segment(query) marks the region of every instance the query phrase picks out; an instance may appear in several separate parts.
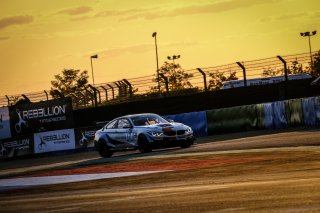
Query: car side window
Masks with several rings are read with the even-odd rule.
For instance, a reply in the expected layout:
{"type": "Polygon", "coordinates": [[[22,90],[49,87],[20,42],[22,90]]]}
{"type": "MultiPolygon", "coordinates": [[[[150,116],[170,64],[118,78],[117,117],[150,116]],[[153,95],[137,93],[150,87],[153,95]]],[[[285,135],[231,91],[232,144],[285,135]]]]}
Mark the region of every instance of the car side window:
{"type": "Polygon", "coordinates": [[[119,129],[124,128],[130,128],[131,126],[131,125],[127,119],[119,119],[118,123],[118,127],[119,129]]]}
{"type": "Polygon", "coordinates": [[[113,120],[115,121],[112,121],[108,124],[107,124],[105,128],[108,129],[112,129],[117,128],[117,124],[116,126],[117,122],[117,120],[113,120]]]}

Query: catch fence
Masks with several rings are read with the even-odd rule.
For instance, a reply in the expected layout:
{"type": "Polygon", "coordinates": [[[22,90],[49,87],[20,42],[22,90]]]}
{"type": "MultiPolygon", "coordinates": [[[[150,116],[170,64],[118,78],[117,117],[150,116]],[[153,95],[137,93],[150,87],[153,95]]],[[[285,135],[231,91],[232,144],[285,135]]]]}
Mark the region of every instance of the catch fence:
{"type": "MultiPolygon", "coordinates": [[[[158,92],[158,83],[156,74],[128,79],[123,79],[116,81],[91,85],[79,92],[71,95],[74,109],[101,105],[108,103],[117,103],[125,101],[130,101],[135,99],[152,98],[167,95],[175,95],[207,91],[215,88],[211,85],[212,75],[221,74],[225,76],[230,76],[233,72],[238,80],[247,80],[266,77],[267,76],[283,76],[286,67],[288,74],[298,74],[306,71],[310,69],[310,62],[311,60],[309,52],[300,54],[273,57],[248,61],[241,61],[219,66],[207,67],[201,68],[201,67],[183,71],[192,77],[187,80],[191,83],[192,87],[187,89],[173,91],[165,84],[167,76],[160,76],[161,80],[160,82],[161,92],[158,92]],[[286,62],[285,64],[279,59],[281,58],[286,62]]],[[[8,95],[0,98],[0,106],[7,106],[14,105],[18,100],[23,99],[33,102],[47,101],[55,98],[64,96],[58,91],[54,91],[55,95],[51,95],[50,90],[45,90],[36,92],[22,94],[8,95]]],[[[316,54],[318,52],[313,52],[312,55],[316,54]]]]}

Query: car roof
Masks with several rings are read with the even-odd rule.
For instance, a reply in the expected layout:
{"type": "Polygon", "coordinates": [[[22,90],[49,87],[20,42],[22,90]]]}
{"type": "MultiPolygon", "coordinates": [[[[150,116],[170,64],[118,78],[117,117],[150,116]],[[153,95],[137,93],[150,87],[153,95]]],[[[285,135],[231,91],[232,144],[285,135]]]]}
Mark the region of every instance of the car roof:
{"type": "Polygon", "coordinates": [[[151,115],[156,115],[160,116],[158,114],[152,113],[140,113],[138,114],[131,114],[119,117],[117,118],[129,118],[138,116],[151,115]]]}

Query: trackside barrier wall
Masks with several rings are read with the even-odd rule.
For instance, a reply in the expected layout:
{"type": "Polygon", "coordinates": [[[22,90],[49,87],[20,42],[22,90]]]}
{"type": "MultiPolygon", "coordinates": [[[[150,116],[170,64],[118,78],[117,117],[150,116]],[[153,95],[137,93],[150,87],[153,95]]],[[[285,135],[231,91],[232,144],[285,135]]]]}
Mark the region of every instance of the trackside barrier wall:
{"type": "Polygon", "coordinates": [[[260,109],[258,114],[258,108],[257,105],[247,105],[245,106],[241,106],[228,108],[216,109],[207,111],[208,129],[208,134],[217,134],[226,132],[245,131],[256,129],[258,129],[262,121],[258,121],[259,116],[257,115],[262,113],[260,109]]]}
{"type": "Polygon", "coordinates": [[[208,135],[207,118],[205,110],[200,112],[183,113],[174,115],[167,115],[162,117],[165,117],[166,119],[170,119],[176,122],[182,123],[187,125],[191,127],[193,130],[195,136],[197,137],[202,136],[206,136],[208,135]]]}
{"type": "Polygon", "coordinates": [[[285,109],[285,105],[284,101],[277,101],[272,103],[272,111],[273,127],[274,129],[285,128],[288,126],[287,121],[285,109]]]}
{"type": "Polygon", "coordinates": [[[296,99],[259,104],[226,108],[210,110],[207,111],[208,129],[208,135],[214,134],[243,131],[258,129],[277,129],[289,127],[306,125],[307,126],[314,126],[320,124],[320,97],[309,97],[311,98],[296,99]]]}
{"type": "MultiPolygon", "coordinates": [[[[239,131],[244,131],[258,129],[275,129],[301,125],[312,126],[320,125],[320,97],[308,97],[310,98],[296,99],[267,103],[234,107],[210,110],[206,111],[177,114],[164,116],[165,118],[175,120],[173,121],[184,123],[192,127],[196,136],[206,136],[206,135],[239,131]]],[[[22,135],[11,138],[0,139],[0,159],[40,153],[47,153],[67,150],[71,152],[78,149],[89,148],[93,147],[94,132],[100,128],[91,126],[75,129],[65,129],[22,135]]]]}
{"type": "MultiPolygon", "coordinates": [[[[303,111],[301,99],[295,99],[291,100],[286,100],[285,103],[286,110],[285,108],[287,120],[290,127],[296,126],[300,126],[304,124],[303,119],[303,111]]],[[[310,108],[312,108],[311,106],[310,108]]]]}
{"type": "Polygon", "coordinates": [[[319,125],[320,123],[320,97],[310,97],[308,98],[303,98],[302,101],[303,110],[304,120],[304,124],[307,126],[312,126],[319,125]]]}
{"type": "Polygon", "coordinates": [[[273,112],[272,103],[266,103],[262,104],[258,104],[263,110],[263,125],[265,129],[273,129],[274,127],[273,123],[274,121],[273,117],[273,112]]]}

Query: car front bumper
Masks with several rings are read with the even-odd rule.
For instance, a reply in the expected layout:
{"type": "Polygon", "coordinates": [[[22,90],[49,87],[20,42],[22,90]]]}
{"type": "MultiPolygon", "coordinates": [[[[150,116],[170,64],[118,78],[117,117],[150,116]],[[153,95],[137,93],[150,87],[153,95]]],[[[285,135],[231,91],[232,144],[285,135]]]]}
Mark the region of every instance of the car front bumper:
{"type": "Polygon", "coordinates": [[[150,144],[152,148],[162,148],[177,147],[182,146],[187,143],[191,144],[192,145],[194,143],[195,139],[193,135],[189,135],[185,137],[174,136],[158,138],[153,139],[149,144],[150,144]]]}

